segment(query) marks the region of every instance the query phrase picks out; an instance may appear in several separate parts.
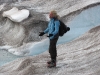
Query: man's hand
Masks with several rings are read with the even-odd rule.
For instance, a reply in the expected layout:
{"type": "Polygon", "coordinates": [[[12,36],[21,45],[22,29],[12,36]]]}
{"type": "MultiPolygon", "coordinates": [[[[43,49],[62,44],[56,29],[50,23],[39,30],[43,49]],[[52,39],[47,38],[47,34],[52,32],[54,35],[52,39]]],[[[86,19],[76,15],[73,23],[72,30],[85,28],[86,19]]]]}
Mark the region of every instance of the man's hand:
{"type": "Polygon", "coordinates": [[[42,36],[46,33],[43,32],[39,32],[39,36],[42,36]]]}
{"type": "Polygon", "coordinates": [[[48,34],[50,35],[46,37],[50,37],[54,35],[52,34],[48,34]]]}

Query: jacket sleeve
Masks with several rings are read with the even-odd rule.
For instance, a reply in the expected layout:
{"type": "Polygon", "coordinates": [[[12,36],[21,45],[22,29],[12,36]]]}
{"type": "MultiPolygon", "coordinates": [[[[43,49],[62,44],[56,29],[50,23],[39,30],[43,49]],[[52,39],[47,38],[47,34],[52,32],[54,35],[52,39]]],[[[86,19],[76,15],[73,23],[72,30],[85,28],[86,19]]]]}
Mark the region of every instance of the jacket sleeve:
{"type": "Polygon", "coordinates": [[[59,31],[60,22],[58,21],[53,22],[55,23],[55,31],[54,29],[53,35],[56,35],[59,31]]]}
{"type": "Polygon", "coordinates": [[[45,31],[44,29],[44,33],[48,33],[49,29],[48,26],[45,31]]]}

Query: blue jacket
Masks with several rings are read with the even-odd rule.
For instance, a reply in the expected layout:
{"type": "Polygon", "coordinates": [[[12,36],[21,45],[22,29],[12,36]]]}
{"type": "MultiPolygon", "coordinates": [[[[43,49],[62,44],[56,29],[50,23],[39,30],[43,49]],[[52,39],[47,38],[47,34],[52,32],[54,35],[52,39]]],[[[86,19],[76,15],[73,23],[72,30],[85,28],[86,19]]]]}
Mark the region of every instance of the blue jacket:
{"type": "Polygon", "coordinates": [[[54,35],[48,38],[52,39],[55,38],[58,33],[59,36],[58,31],[59,33],[59,28],[60,24],[59,20],[55,20],[52,18],[51,18],[48,24],[48,26],[44,32],[44,33],[48,33],[49,34],[47,35],[52,34],[54,35]]]}

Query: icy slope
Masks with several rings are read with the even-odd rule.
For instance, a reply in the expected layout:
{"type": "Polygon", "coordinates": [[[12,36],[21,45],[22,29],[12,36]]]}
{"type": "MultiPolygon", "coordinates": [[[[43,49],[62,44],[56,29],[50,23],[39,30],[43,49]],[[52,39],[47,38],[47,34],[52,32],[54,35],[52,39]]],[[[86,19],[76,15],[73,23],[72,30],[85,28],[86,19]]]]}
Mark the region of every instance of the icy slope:
{"type": "MultiPolygon", "coordinates": [[[[100,40],[99,41],[100,33],[100,26],[94,28],[82,36],[75,40],[67,44],[60,45],[56,48],[58,48],[58,59],[57,68],[49,69],[47,69],[46,64],[46,63],[49,59],[49,55],[48,52],[46,52],[42,54],[32,57],[27,57],[19,59],[16,60],[1,67],[0,68],[0,75],[100,75],[100,70],[99,65],[100,67],[100,62],[99,58],[100,58],[99,52],[100,48],[99,44],[100,40]]],[[[49,12],[52,8],[56,9],[57,11],[61,11],[58,13],[62,16],[61,17],[65,16],[65,20],[67,20],[67,16],[66,15],[71,14],[69,15],[73,16],[73,14],[69,12],[68,14],[66,12],[62,12],[63,10],[65,11],[68,9],[66,8],[70,9],[70,7],[76,4],[78,5],[78,3],[81,4],[87,3],[87,6],[93,4],[100,3],[100,0],[91,0],[93,1],[87,0],[76,0],[78,1],[72,0],[63,0],[61,7],[60,6],[60,1],[62,2],[62,0],[55,0],[54,1],[50,0],[43,0],[43,2],[40,0],[31,0],[33,3],[30,3],[30,1],[19,3],[18,6],[25,6],[31,10],[32,8],[33,12],[35,10],[45,14],[49,12]],[[62,8],[64,4],[63,3],[65,3],[66,7],[63,9],[62,8]],[[56,6],[57,1],[58,1],[58,4],[56,6]],[[43,4],[41,4],[45,2],[47,3],[43,4]],[[49,4],[50,6],[48,7],[47,5],[49,4]],[[51,4],[54,2],[54,5],[51,4]],[[34,7],[37,6],[37,8],[34,7]],[[30,5],[32,4],[32,6],[30,5]],[[44,9],[43,7],[44,5],[44,9]],[[50,1],[50,4],[49,3],[50,1]],[[51,9],[48,9],[49,8],[51,9]]],[[[8,30],[9,30],[8,34],[5,35],[7,36],[13,33],[9,33],[15,31],[12,35],[17,36],[13,34],[15,33],[19,32],[17,30],[19,29],[21,33],[17,34],[20,35],[14,39],[8,40],[6,40],[10,38],[9,37],[5,37],[5,44],[7,41],[7,43],[12,45],[12,42],[14,40],[19,40],[13,42],[16,46],[16,42],[18,44],[22,43],[23,39],[25,35],[23,35],[21,39],[16,39],[22,35],[20,34],[24,34],[24,27],[23,29],[22,25],[13,24],[14,23],[10,22],[11,24],[12,25],[7,26],[6,23],[3,28],[7,30],[8,30]],[[10,28],[12,28],[11,31],[10,30],[10,28]],[[6,28],[6,25],[7,27],[7,29],[6,28]]],[[[79,10],[79,8],[78,6],[75,10],[79,10]]],[[[30,35],[33,34],[30,30],[30,35]]],[[[73,12],[73,9],[71,9],[71,12],[73,12]]],[[[85,6],[81,8],[83,10],[82,8],[87,7],[85,6]]],[[[8,22],[9,24],[9,20],[7,20],[8,22]]],[[[18,5],[16,4],[15,4],[16,6],[18,5]]],[[[30,28],[32,28],[31,25],[30,28]]],[[[29,39],[30,41],[32,40],[30,39],[29,39]]],[[[28,23],[30,23],[29,21],[28,23]]],[[[27,29],[27,26],[26,27],[27,29]]]]}
{"type": "Polygon", "coordinates": [[[0,75],[16,75],[14,74],[19,75],[50,75],[48,74],[53,75],[67,75],[65,74],[70,75],[99,75],[100,71],[100,58],[99,60],[100,56],[100,38],[99,40],[100,34],[100,26],[97,26],[75,40],[66,44],[59,45],[57,48],[58,50],[58,55],[57,60],[58,60],[57,64],[57,68],[54,68],[50,69],[46,67],[46,61],[50,59],[49,58],[48,52],[46,52],[37,56],[31,57],[27,57],[19,59],[16,60],[4,66],[0,67],[0,75]]]}

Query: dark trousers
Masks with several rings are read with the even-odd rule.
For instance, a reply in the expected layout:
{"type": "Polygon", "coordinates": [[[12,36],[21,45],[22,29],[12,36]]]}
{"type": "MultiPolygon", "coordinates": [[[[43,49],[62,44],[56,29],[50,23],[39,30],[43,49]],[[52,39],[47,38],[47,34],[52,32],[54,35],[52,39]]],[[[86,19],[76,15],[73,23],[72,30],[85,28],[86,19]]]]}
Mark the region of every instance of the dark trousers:
{"type": "Polygon", "coordinates": [[[50,39],[49,51],[51,58],[51,60],[55,60],[56,61],[57,54],[56,45],[58,38],[59,37],[52,39],[50,39]]]}

